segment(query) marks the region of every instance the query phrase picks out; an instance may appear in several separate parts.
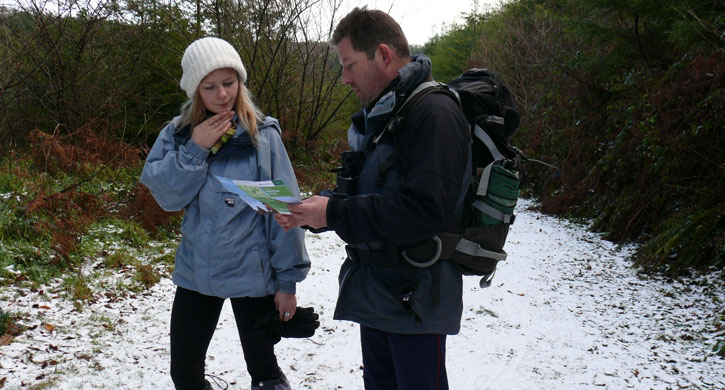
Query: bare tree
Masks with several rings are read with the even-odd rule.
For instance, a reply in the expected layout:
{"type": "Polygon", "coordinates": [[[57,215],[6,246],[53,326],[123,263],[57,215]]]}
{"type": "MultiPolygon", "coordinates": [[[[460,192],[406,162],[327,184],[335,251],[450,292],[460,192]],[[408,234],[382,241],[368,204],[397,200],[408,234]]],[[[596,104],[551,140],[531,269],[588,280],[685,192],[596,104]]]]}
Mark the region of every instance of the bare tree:
{"type": "Polygon", "coordinates": [[[200,36],[213,35],[226,39],[238,49],[248,70],[248,86],[263,111],[279,118],[285,129],[286,140],[305,146],[315,142],[339,117],[339,109],[349,94],[340,84],[341,69],[326,42],[331,32],[340,0],[210,0],[20,0],[15,9],[3,10],[0,34],[0,109],[3,114],[0,129],[7,130],[12,122],[13,138],[20,138],[34,128],[65,134],[92,122],[115,132],[147,140],[146,133],[155,134],[161,124],[177,111],[184,98],[178,87],[181,70],[179,63],[185,47],[200,36]],[[320,23],[322,11],[331,14],[330,22],[320,23]]]}

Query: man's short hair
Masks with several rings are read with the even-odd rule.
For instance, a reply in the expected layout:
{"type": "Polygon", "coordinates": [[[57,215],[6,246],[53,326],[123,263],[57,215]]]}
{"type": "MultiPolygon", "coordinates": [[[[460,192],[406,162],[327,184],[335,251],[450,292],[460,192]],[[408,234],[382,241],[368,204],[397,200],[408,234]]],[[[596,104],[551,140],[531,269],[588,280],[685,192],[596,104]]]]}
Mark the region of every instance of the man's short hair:
{"type": "Polygon", "coordinates": [[[401,58],[410,58],[410,51],[407,40],[399,24],[388,14],[379,10],[367,10],[366,5],[361,8],[357,7],[345,16],[338,24],[332,35],[331,43],[336,47],[341,40],[348,36],[350,37],[352,47],[357,51],[365,52],[369,59],[373,59],[376,51],[380,44],[386,44],[401,58]]]}

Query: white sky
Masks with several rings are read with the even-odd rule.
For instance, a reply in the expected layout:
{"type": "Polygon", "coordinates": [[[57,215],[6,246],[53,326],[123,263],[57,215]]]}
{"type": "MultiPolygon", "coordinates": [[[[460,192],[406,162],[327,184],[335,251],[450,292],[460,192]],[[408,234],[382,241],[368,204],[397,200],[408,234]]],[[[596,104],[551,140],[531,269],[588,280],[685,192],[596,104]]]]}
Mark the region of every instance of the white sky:
{"type": "Polygon", "coordinates": [[[356,6],[367,5],[368,9],[379,9],[389,13],[401,26],[408,40],[410,45],[422,45],[436,34],[441,32],[444,25],[462,21],[461,12],[469,13],[475,8],[474,2],[478,3],[477,9],[481,12],[498,6],[501,0],[374,0],[364,3],[349,1],[345,1],[342,8],[341,16],[356,6]]]}
{"type": "MultiPolygon", "coordinates": [[[[461,12],[469,13],[477,7],[480,12],[499,7],[502,0],[374,0],[366,2],[360,2],[352,0],[341,0],[342,4],[336,19],[338,20],[356,6],[366,5],[369,9],[379,9],[389,13],[402,27],[411,45],[422,45],[436,34],[441,32],[444,25],[462,21],[461,12]]],[[[16,6],[19,0],[0,0],[0,6],[16,6]]],[[[324,9],[337,0],[322,0],[318,5],[324,9]]],[[[313,7],[313,13],[327,14],[329,10],[322,10],[317,7],[313,7]]],[[[322,25],[327,25],[323,20],[322,25]]]]}

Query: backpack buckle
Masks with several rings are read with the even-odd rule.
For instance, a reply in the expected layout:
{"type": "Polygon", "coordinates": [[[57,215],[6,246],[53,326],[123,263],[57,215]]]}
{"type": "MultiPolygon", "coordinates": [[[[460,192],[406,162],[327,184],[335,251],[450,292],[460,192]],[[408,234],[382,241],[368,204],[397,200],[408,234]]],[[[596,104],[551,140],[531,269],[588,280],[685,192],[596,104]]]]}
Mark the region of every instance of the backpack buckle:
{"type": "Polygon", "coordinates": [[[431,259],[424,262],[416,261],[409,258],[405,250],[401,251],[401,256],[406,262],[415,267],[419,268],[423,268],[431,266],[437,262],[440,257],[442,250],[442,243],[440,238],[435,234],[432,238],[436,245],[436,253],[431,259]]]}

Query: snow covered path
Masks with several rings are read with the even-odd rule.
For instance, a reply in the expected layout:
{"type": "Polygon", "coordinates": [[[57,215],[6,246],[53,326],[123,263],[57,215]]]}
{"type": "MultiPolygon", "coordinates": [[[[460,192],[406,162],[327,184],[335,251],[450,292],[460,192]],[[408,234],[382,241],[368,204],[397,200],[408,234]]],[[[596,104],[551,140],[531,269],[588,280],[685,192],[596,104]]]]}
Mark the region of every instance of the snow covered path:
{"type": "MultiPolygon", "coordinates": [[[[460,334],[448,338],[447,361],[451,389],[481,390],[486,389],[725,389],[725,361],[711,351],[716,330],[713,313],[725,314],[725,290],[720,280],[708,284],[639,278],[629,264],[630,249],[621,249],[578,226],[524,209],[528,202],[520,204],[518,218],[509,235],[509,261],[500,265],[492,288],[479,289],[477,277],[465,277],[463,326],[460,334]]],[[[56,389],[173,389],[168,373],[168,324],[174,285],[166,278],[148,293],[123,301],[99,300],[79,314],[70,303],[53,297],[52,293],[0,291],[0,304],[5,311],[28,313],[30,328],[9,345],[0,347],[0,389],[18,389],[49,388],[56,389]]],[[[314,265],[306,281],[298,287],[299,306],[313,305],[321,315],[321,327],[311,339],[283,339],[277,346],[278,361],[295,389],[363,389],[357,324],[331,320],[337,289],[337,272],[344,255],[343,243],[332,233],[317,235],[307,233],[307,246],[314,265]]],[[[227,303],[210,348],[206,371],[227,380],[230,389],[250,388],[231,311],[227,303]]]]}

